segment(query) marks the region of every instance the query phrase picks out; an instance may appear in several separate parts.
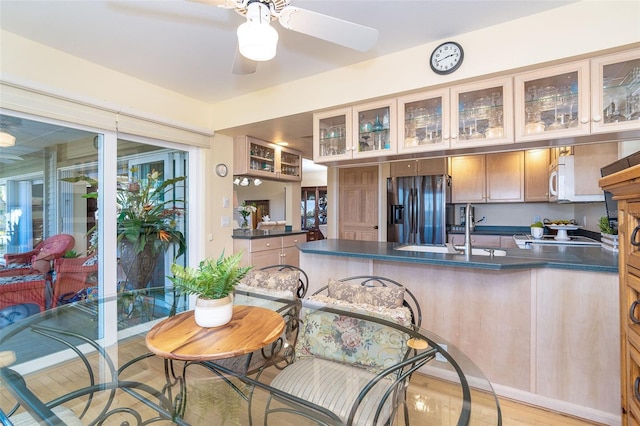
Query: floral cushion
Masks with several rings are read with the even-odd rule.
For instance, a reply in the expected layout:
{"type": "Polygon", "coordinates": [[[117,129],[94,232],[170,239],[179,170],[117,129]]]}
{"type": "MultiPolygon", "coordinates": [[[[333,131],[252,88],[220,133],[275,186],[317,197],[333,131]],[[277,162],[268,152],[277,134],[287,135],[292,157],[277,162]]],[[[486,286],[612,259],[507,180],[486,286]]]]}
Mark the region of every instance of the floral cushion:
{"type": "Polygon", "coordinates": [[[269,271],[255,270],[255,269],[248,272],[246,276],[241,281],[241,283],[247,286],[252,287],[276,291],[284,291],[296,294],[299,284],[300,272],[296,270],[288,271],[269,271]]]}
{"type": "Polygon", "coordinates": [[[374,286],[364,286],[358,283],[347,282],[343,282],[330,278],[328,282],[328,296],[332,298],[346,301],[352,303],[364,303],[375,306],[384,306],[389,308],[402,307],[405,294],[405,288],[396,286],[392,287],[374,286]]]}
{"type": "MultiPolygon", "coordinates": [[[[315,309],[305,309],[303,315],[303,325],[302,334],[296,346],[296,357],[301,358],[309,356],[314,356],[339,362],[360,366],[375,372],[379,372],[402,361],[407,351],[407,341],[409,336],[401,331],[379,323],[315,309]]],[[[379,316],[384,319],[396,322],[397,317],[391,317],[378,313],[374,314],[366,310],[362,309],[362,305],[351,305],[348,310],[370,315],[379,316]]],[[[343,302],[333,306],[339,309],[347,310],[347,305],[343,302]]],[[[319,301],[314,295],[312,300],[319,301]]],[[[396,308],[402,310],[407,308],[396,308]]]]}

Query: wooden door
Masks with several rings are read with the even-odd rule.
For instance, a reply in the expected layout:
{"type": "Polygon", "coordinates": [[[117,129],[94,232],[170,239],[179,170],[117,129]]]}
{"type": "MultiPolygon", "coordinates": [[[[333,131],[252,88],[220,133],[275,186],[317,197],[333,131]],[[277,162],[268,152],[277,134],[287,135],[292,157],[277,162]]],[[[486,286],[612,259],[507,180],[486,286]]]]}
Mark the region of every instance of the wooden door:
{"type": "Polygon", "coordinates": [[[366,166],[368,167],[345,168],[339,170],[339,238],[343,239],[367,241],[378,241],[378,166],[366,166]]]}
{"type": "Polygon", "coordinates": [[[487,202],[524,202],[524,153],[520,151],[509,152],[496,154],[488,154],[486,157],[486,172],[487,202]]]}

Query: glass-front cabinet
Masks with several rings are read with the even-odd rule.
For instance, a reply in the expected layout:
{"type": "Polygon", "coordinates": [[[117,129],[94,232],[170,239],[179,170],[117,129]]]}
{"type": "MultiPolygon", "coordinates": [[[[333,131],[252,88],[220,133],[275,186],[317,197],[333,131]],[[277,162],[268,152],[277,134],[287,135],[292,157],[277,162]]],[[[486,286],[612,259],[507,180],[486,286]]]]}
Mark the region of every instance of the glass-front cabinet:
{"type": "Polygon", "coordinates": [[[425,152],[450,148],[450,114],[449,89],[443,89],[434,91],[419,93],[398,98],[398,127],[397,131],[398,153],[425,152]]]}
{"type": "Polygon", "coordinates": [[[348,159],[352,158],[351,152],[352,140],[351,116],[352,112],[351,108],[349,107],[314,114],[313,127],[314,151],[313,155],[314,161],[319,163],[329,161],[348,159]]]}
{"type": "Polygon", "coordinates": [[[513,143],[513,84],[511,78],[499,78],[466,85],[456,86],[451,89],[451,97],[452,101],[451,110],[451,148],[457,148],[495,145],[513,143]]]}
{"type": "Polygon", "coordinates": [[[297,151],[282,147],[272,143],[248,136],[241,136],[234,139],[234,174],[260,177],[288,181],[300,181],[302,172],[301,168],[302,160],[301,154],[297,151]]]}
{"type": "Polygon", "coordinates": [[[591,61],[591,89],[592,115],[591,132],[596,133],[627,130],[640,130],[640,50],[636,50],[623,52],[596,58],[591,61]]]}
{"type": "Polygon", "coordinates": [[[397,152],[396,139],[397,136],[392,127],[396,122],[396,98],[388,100],[361,104],[353,107],[353,125],[352,123],[353,134],[357,136],[353,142],[353,158],[375,157],[381,155],[393,154],[397,152]]]}
{"type": "Polygon", "coordinates": [[[589,61],[580,61],[517,75],[514,79],[515,91],[515,120],[516,142],[524,142],[538,140],[548,137],[564,137],[585,135],[590,133],[589,92],[589,61]]]}

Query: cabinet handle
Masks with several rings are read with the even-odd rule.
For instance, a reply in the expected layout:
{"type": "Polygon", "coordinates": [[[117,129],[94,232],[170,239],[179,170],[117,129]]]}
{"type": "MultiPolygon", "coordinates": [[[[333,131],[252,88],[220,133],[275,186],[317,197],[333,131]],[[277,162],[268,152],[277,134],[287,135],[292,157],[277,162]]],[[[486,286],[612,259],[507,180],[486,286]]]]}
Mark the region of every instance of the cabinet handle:
{"type": "Polygon", "coordinates": [[[271,247],[269,246],[272,244],[268,243],[266,245],[267,247],[271,247]]]}
{"type": "Polygon", "coordinates": [[[640,304],[640,300],[636,300],[630,305],[629,316],[630,320],[635,324],[640,324],[640,319],[638,319],[635,315],[635,308],[640,304]]]}
{"type": "Polygon", "coordinates": [[[296,239],[295,238],[294,243],[297,243],[299,241],[296,239]]]}
{"type": "Polygon", "coordinates": [[[635,227],[631,235],[630,240],[631,245],[638,247],[640,246],[640,241],[636,241],[637,237],[637,235],[640,229],[640,225],[635,227]]]}
{"type": "Polygon", "coordinates": [[[594,122],[598,122],[603,118],[599,115],[595,115],[593,116],[593,120],[594,122]]]}
{"type": "Polygon", "coordinates": [[[634,396],[638,402],[639,400],[640,402],[640,390],[639,392],[640,384],[640,377],[636,377],[636,378],[634,381],[634,387],[633,392],[634,390],[634,396]]]}

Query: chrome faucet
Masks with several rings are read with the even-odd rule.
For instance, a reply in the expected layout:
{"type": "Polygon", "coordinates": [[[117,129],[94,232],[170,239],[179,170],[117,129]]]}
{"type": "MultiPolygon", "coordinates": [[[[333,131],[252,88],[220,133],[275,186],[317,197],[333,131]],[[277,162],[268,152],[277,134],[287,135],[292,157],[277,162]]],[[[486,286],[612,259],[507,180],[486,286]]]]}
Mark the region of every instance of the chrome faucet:
{"type": "Polygon", "coordinates": [[[466,207],[465,216],[466,216],[465,221],[465,233],[464,250],[466,254],[471,254],[472,252],[471,239],[470,235],[471,231],[471,227],[474,226],[473,221],[474,220],[471,214],[471,204],[467,203],[466,207]]]}

